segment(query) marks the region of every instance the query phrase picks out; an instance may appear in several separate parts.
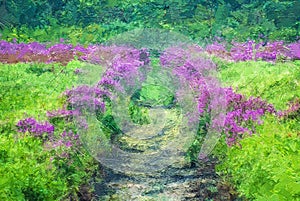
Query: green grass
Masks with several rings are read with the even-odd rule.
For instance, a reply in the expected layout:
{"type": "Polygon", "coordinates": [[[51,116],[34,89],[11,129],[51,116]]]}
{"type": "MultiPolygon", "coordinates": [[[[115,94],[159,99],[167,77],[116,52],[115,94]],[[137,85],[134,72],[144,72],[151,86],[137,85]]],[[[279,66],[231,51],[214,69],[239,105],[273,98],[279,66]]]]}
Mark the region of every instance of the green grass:
{"type": "Polygon", "coordinates": [[[60,200],[67,191],[67,185],[65,178],[61,177],[61,179],[57,173],[59,170],[54,166],[52,164],[50,160],[50,154],[44,151],[40,141],[33,137],[29,136],[17,139],[10,135],[11,136],[0,136],[0,173],[2,176],[0,179],[0,199],[4,201],[15,200],[60,200]]]}
{"type": "Polygon", "coordinates": [[[29,64],[22,63],[6,65],[8,64],[0,64],[0,124],[14,123],[18,120],[27,116],[32,116],[36,118],[44,119],[47,110],[53,110],[61,107],[63,103],[63,100],[59,98],[61,94],[66,88],[70,88],[76,80],[76,76],[73,72],[78,64],[74,62],[66,66],[61,66],[57,64],[39,64],[35,63],[29,64]]]}
{"type": "Polygon", "coordinates": [[[300,200],[300,175],[299,171],[300,151],[300,143],[299,130],[291,129],[300,122],[291,121],[283,123],[273,117],[269,117],[265,120],[263,125],[257,128],[257,134],[251,137],[246,138],[241,141],[241,146],[235,146],[227,150],[226,157],[217,168],[219,172],[224,178],[232,183],[241,194],[250,200],[257,200],[261,201],[265,200],[276,201],[295,201],[300,200]]]}
{"type": "MultiPolygon", "coordinates": [[[[217,166],[218,172],[222,175],[224,179],[231,182],[240,194],[250,200],[290,201],[295,201],[300,200],[299,150],[300,146],[299,130],[299,118],[294,119],[280,120],[276,117],[272,116],[264,117],[264,124],[257,127],[257,134],[241,140],[240,146],[226,147],[224,142],[220,141],[214,153],[219,155],[222,162],[217,166]]],[[[288,102],[300,96],[300,61],[279,63],[274,64],[265,62],[252,62],[222,63],[220,72],[222,81],[225,86],[233,86],[240,93],[249,96],[261,97],[271,103],[279,110],[286,109],[288,102]]]]}
{"type": "Polygon", "coordinates": [[[300,96],[300,61],[282,63],[278,63],[274,64],[266,62],[257,62],[251,61],[249,62],[227,63],[222,66],[224,69],[221,70],[221,80],[225,86],[233,86],[234,89],[237,88],[237,92],[248,96],[261,97],[274,105],[276,109],[285,109],[287,102],[295,98],[300,96]]]}
{"type": "MultiPolygon", "coordinates": [[[[50,159],[52,152],[47,152],[40,141],[27,134],[20,136],[16,131],[15,125],[18,120],[27,117],[34,117],[40,120],[46,120],[46,111],[61,108],[64,102],[61,94],[66,88],[70,88],[80,81],[73,72],[84,64],[74,60],[65,67],[57,64],[26,64],[22,63],[10,65],[0,63],[0,175],[6,175],[0,179],[0,200],[25,200],[33,197],[37,200],[60,200],[69,193],[77,191],[80,184],[90,177],[86,170],[93,171],[93,160],[85,151],[79,156],[74,157],[73,166],[67,166],[64,160],[51,163],[50,159]]],[[[299,173],[299,154],[300,142],[298,134],[300,129],[297,120],[281,121],[269,116],[264,119],[265,123],[257,128],[257,134],[241,141],[242,149],[236,146],[228,149],[220,140],[217,152],[222,155],[222,163],[218,168],[220,174],[225,174],[224,179],[231,181],[240,193],[251,200],[300,200],[299,173]]],[[[278,109],[285,109],[289,101],[300,96],[300,61],[282,63],[252,62],[221,63],[220,78],[224,86],[233,86],[240,93],[250,96],[259,96],[271,103],[278,109]]],[[[152,85],[145,86],[140,95],[143,101],[150,101],[158,104],[168,105],[173,97],[161,92],[164,87],[169,88],[167,76],[159,82],[155,79],[162,77],[154,77],[159,65],[156,59],[153,64],[154,70],[148,81],[152,85]],[[168,97],[165,102],[159,102],[163,97],[168,97]]],[[[87,81],[94,81],[99,75],[95,75],[87,81]]]]}
{"type": "MultiPolygon", "coordinates": [[[[46,112],[52,110],[61,109],[65,101],[62,94],[66,89],[76,85],[77,79],[77,75],[74,74],[74,70],[85,64],[76,61],[72,61],[66,66],[62,66],[58,64],[25,63],[11,64],[0,64],[0,171],[0,175],[5,176],[0,178],[0,200],[61,200],[70,198],[79,200],[77,194],[81,184],[86,184],[97,167],[97,162],[80,146],[69,149],[62,147],[55,149],[46,148],[41,139],[32,136],[29,132],[23,133],[18,133],[15,125],[21,119],[29,117],[33,117],[39,121],[46,121],[46,112]],[[70,153],[69,158],[62,158],[58,155],[64,152],[70,153]]],[[[64,129],[68,129],[70,123],[62,121],[55,125],[54,136],[59,137],[64,129]]]]}

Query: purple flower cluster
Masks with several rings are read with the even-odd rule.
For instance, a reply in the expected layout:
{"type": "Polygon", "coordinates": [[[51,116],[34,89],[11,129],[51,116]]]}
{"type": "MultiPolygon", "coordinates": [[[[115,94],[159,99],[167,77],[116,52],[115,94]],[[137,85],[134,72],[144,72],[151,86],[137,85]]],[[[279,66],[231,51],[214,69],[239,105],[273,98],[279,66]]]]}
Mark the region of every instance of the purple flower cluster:
{"type": "MultiPolygon", "coordinates": [[[[132,48],[116,46],[107,46],[91,45],[87,47],[80,45],[73,46],[73,45],[62,43],[57,44],[47,47],[47,45],[34,42],[26,44],[24,43],[9,42],[2,40],[0,42],[0,62],[6,63],[29,62],[43,62],[47,63],[52,62],[57,62],[65,64],[74,59],[75,57],[81,60],[102,65],[109,66],[115,57],[115,55],[131,56],[128,51],[139,56],[139,60],[145,64],[149,63],[149,55],[146,50],[136,50],[132,48]]],[[[251,40],[244,43],[232,42],[230,50],[227,50],[225,42],[215,42],[206,46],[205,51],[210,54],[212,54],[225,59],[236,61],[258,60],[275,61],[282,57],[284,58],[293,60],[300,59],[300,41],[290,44],[286,44],[282,41],[266,42],[256,42],[251,40]]],[[[179,59],[178,54],[176,59],[179,59]]]]}
{"type": "Polygon", "coordinates": [[[242,61],[253,60],[254,58],[254,50],[255,42],[251,40],[244,43],[238,43],[234,42],[233,45],[233,46],[230,51],[231,58],[235,61],[242,61]]]}
{"type": "MultiPolygon", "coordinates": [[[[62,118],[66,120],[71,120],[76,119],[77,123],[77,129],[87,129],[88,125],[84,116],[88,112],[94,112],[96,111],[105,112],[105,100],[114,98],[114,94],[118,92],[123,93],[131,86],[142,82],[146,77],[147,65],[149,62],[149,53],[145,50],[139,50],[131,48],[119,47],[115,46],[107,47],[94,46],[96,47],[92,47],[94,53],[89,55],[93,58],[84,58],[95,63],[101,64],[106,70],[101,78],[99,77],[99,81],[95,86],[81,85],[65,91],[64,95],[68,98],[63,110],[48,111],[47,115],[50,120],[56,118],[62,118]],[[70,107],[75,109],[73,110],[66,110],[65,108],[70,107]]],[[[65,158],[69,159],[72,154],[80,144],[80,142],[78,134],[74,134],[72,130],[68,131],[64,131],[59,137],[55,137],[45,145],[51,150],[56,149],[56,159],[61,159],[65,158]]],[[[80,73],[84,75],[85,71],[80,69],[80,73]]]]}
{"type": "Polygon", "coordinates": [[[24,132],[22,133],[28,132],[32,134],[37,137],[44,138],[48,138],[48,139],[52,137],[54,132],[54,126],[50,124],[50,123],[46,121],[42,123],[37,122],[34,118],[27,118],[23,120],[20,120],[17,124],[18,132],[24,132]]]}
{"type": "Polygon", "coordinates": [[[272,42],[268,42],[267,44],[260,43],[256,44],[255,49],[256,52],[255,57],[256,60],[273,61],[275,61],[281,57],[288,58],[288,54],[289,52],[288,47],[285,46],[283,41],[276,41],[272,42]]]}
{"type": "Polygon", "coordinates": [[[80,146],[81,144],[79,137],[79,135],[74,133],[70,130],[71,131],[63,131],[61,135],[60,135],[58,139],[51,141],[50,146],[50,147],[54,149],[60,147],[67,148],[71,148],[73,146],[80,146]]]}
{"type": "Polygon", "coordinates": [[[259,98],[250,97],[248,99],[244,96],[240,94],[235,93],[231,88],[225,88],[226,96],[226,102],[228,111],[226,115],[224,130],[226,137],[226,141],[229,147],[230,146],[238,142],[238,140],[243,138],[244,134],[248,133],[248,134],[252,135],[255,131],[254,124],[262,124],[261,117],[267,113],[273,114],[277,113],[274,108],[273,105],[269,104],[265,101],[259,98]]]}
{"type": "Polygon", "coordinates": [[[77,154],[78,150],[81,146],[82,145],[78,134],[76,134],[71,130],[68,131],[64,131],[57,137],[50,140],[45,143],[45,147],[47,150],[54,151],[54,153],[50,160],[56,159],[54,160],[63,160],[67,159],[68,163],[72,163],[72,155],[77,154]]]}
{"type": "Polygon", "coordinates": [[[188,83],[190,88],[197,94],[198,94],[196,98],[198,103],[198,108],[201,115],[205,110],[210,87],[212,87],[208,85],[213,82],[212,75],[211,77],[211,72],[214,72],[216,69],[216,65],[210,60],[205,58],[200,54],[203,54],[203,49],[195,47],[196,48],[191,48],[186,49],[180,48],[171,48],[166,50],[160,57],[161,65],[166,68],[170,70],[179,80],[183,84],[188,83]]]}
{"type": "Polygon", "coordinates": [[[62,109],[58,109],[60,110],[48,111],[47,110],[47,115],[48,119],[51,119],[49,120],[56,118],[62,118],[68,121],[71,121],[72,120],[74,116],[76,116],[80,114],[80,112],[76,110],[70,110],[62,109]]]}
{"type": "Polygon", "coordinates": [[[294,60],[300,60],[300,41],[293,43],[288,45],[288,49],[290,50],[288,55],[289,57],[290,58],[294,60]]]}
{"type": "Polygon", "coordinates": [[[73,116],[75,111],[76,115],[80,114],[83,110],[94,111],[99,110],[103,112],[105,111],[105,104],[103,100],[103,97],[111,95],[108,92],[101,90],[98,88],[86,85],[82,85],[77,87],[70,90],[66,90],[63,95],[66,95],[67,99],[67,103],[74,109],[72,113],[73,116]]]}
{"type": "Polygon", "coordinates": [[[66,65],[69,61],[73,60],[75,56],[79,57],[83,55],[88,54],[88,50],[87,50],[81,46],[77,46],[73,47],[72,45],[66,44],[60,43],[62,44],[56,44],[47,48],[46,44],[41,44],[36,42],[28,43],[29,44],[21,43],[10,43],[2,40],[0,43],[0,61],[4,63],[30,62],[42,62],[46,63],[53,62],[59,62],[66,65]]]}
{"type": "MultiPolygon", "coordinates": [[[[60,158],[69,158],[71,152],[76,151],[77,148],[81,146],[81,141],[80,143],[79,135],[72,132],[72,130],[67,131],[63,131],[60,136],[55,136],[54,133],[55,127],[46,121],[42,123],[38,122],[33,118],[27,118],[23,120],[20,120],[17,124],[18,132],[24,133],[28,132],[34,136],[43,140],[46,149],[51,150],[55,150],[60,149],[61,151],[54,154],[60,158]],[[63,149],[68,149],[68,151],[63,149]]],[[[77,115],[77,113],[70,112],[61,110],[47,114],[51,118],[55,116],[56,113],[59,116],[63,116],[65,117],[71,115],[77,115]]]]}
{"type": "Polygon", "coordinates": [[[144,72],[145,74],[145,65],[149,61],[145,60],[141,61],[141,54],[145,54],[145,51],[131,48],[127,48],[125,52],[124,49],[125,47],[114,47],[115,52],[114,56],[111,60],[105,61],[109,63],[107,69],[100,81],[98,82],[98,86],[102,86],[106,89],[112,89],[116,90],[120,92],[125,92],[126,88],[130,88],[142,82],[146,78],[144,72]]]}
{"type": "Polygon", "coordinates": [[[269,61],[273,62],[281,58],[293,60],[300,59],[300,41],[290,44],[286,44],[282,41],[266,42],[268,43],[262,42],[257,42],[250,40],[244,43],[233,42],[230,50],[226,50],[224,43],[220,43],[216,42],[206,47],[206,52],[228,60],[239,61],[260,60],[269,61]]]}
{"type": "MultiPolygon", "coordinates": [[[[214,129],[218,132],[223,132],[226,136],[226,141],[229,147],[230,146],[237,143],[239,139],[243,138],[246,133],[251,135],[251,134],[255,133],[255,124],[262,124],[261,117],[267,113],[274,114],[276,113],[273,105],[269,104],[265,101],[259,98],[252,97],[248,98],[240,94],[235,93],[231,88],[222,88],[212,73],[216,71],[216,65],[210,60],[206,59],[201,55],[202,51],[199,49],[192,51],[190,49],[176,48],[174,47],[166,50],[161,56],[161,65],[171,70],[173,74],[177,76],[181,85],[188,84],[189,89],[193,91],[194,97],[193,101],[197,103],[197,111],[192,111],[187,114],[193,121],[197,121],[200,115],[202,115],[207,112],[213,116],[210,127],[214,129]]],[[[184,101],[184,96],[187,90],[179,88],[176,94],[178,102],[184,101]]],[[[253,42],[249,42],[246,47],[248,51],[246,59],[251,57],[252,52],[251,48],[254,44],[253,42]]]]}
{"type": "Polygon", "coordinates": [[[112,99],[114,93],[124,93],[131,89],[133,85],[134,87],[141,83],[146,79],[146,72],[150,69],[145,65],[149,63],[149,54],[145,49],[140,50],[132,48],[120,46],[112,46],[108,47],[102,46],[93,46],[93,53],[89,55],[92,58],[84,58],[88,59],[94,63],[100,63],[106,70],[100,79],[99,75],[99,82],[94,86],[82,85],[67,91],[64,94],[66,95],[68,104],[72,107],[80,111],[87,110],[90,112],[97,111],[105,112],[105,98],[112,99]]]}
{"type": "Polygon", "coordinates": [[[210,44],[206,46],[205,51],[210,54],[212,54],[216,56],[224,59],[228,59],[230,58],[230,54],[227,50],[225,44],[223,43],[213,42],[215,43],[210,44]]]}
{"type": "Polygon", "coordinates": [[[300,118],[300,99],[298,98],[296,98],[296,99],[290,102],[289,105],[288,109],[281,111],[279,111],[277,115],[279,116],[277,117],[284,118],[289,118],[291,119],[296,118],[300,118]]]}
{"type": "Polygon", "coordinates": [[[138,55],[139,56],[139,60],[145,63],[149,62],[149,56],[146,50],[138,50],[133,48],[112,46],[107,46],[91,45],[87,47],[83,47],[82,45],[78,45],[74,46],[70,44],[61,43],[50,46],[48,48],[46,44],[41,44],[37,42],[27,43],[18,43],[14,42],[12,43],[2,40],[0,42],[0,62],[6,63],[29,62],[43,62],[47,63],[52,62],[57,62],[65,64],[72,60],[76,57],[80,60],[99,64],[110,65],[110,63],[116,55],[122,55],[126,57],[131,57],[130,52],[134,57],[138,55]]]}
{"type": "MultiPolygon", "coordinates": [[[[160,59],[161,65],[169,70],[178,78],[180,87],[178,89],[176,93],[176,97],[179,103],[181,102],[183,106],[186,104],[185,96],[187,91],[186,87],[181,87],[188,85],[188,90],[191,90],[194,95],[194,100],[189,100],[196,102],[197,108],[189,108],[186,115],[189,116],[189,121],[194,123],[199,121],[199,117],[206,112],[210,112],[212,109],[216,109],[220,113],[225,112],[225,105],[222,101],[222,89],[219,84],[217,80],[212,76],[212,72],[216,72],[216,65],[210,60],[203,57],[203,49],[197,46],[191,46],[186,48],[177,47],[173,47],[168,49],[161,55],[160,59]]],[[[222,116],[217,113],[212,124],[212,128],[219,130],[222,125],[222,116]]]]}
{"type": "Polygon", "coordinates": [[[121,57],[122,61],[135,58],[136,59],[145,63],[143,64],[148,64],[149,62],[149,53],[144,49],[140,49],[140,50],[133,48],[125,46],[107,46],[91,45],[86,48],[85,48],[81,46],[76,46],[74,49],[83,53],[85,53],[79,58],[81,59],[88,62],[93,63],[100,64],[104,66],[108,66],[112,65],[112,61],[116,59],[121,57]]]}

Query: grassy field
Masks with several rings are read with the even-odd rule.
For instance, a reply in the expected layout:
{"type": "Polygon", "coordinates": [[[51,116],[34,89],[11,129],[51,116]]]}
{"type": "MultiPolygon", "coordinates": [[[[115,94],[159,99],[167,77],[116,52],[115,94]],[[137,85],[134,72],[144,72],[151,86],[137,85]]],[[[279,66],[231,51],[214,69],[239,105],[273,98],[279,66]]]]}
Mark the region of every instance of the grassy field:
{"type": "MultiPolygon", "coordinates": [[[[25,63],[11,64],[0,64],[0,81],[1,85],[0,98],[0,123],[1,127],[0,144],[0,174],[6,176],[0,179],[0,200],[25,200],[31,198],[38,200],[50,200],[79,199],[83,192],[89,196],[92,190],[91,185],[88,191],[81,190],[90,182],[91,176],[97,168],[95,160],[80,146],[70,148],[66,147],[48,149],[44,141],[28,133],[24,134],[18,132],[16,125],[18,121],[30,117],[35,118],[37,122],[49,121],[56,126],[54,141],[62,138],[61,133],[70,125],[62,120],[50,121],[45,112],[61,109],[65,101],[62,94],[66,89],[76,85],[77,75],[73,72],[84,63],[73,61],[66,66],[62,66],[58,64],[25,63]],[[62,157],[62,153],[67,153],[69,157],[62,157]]],[[[224,180],[231,182],[240,194],[250,200],[300,200],[300,169],[298,161],[300,161],[300,143],[299,110],[297,115],[279,118],[273,115],[268,115],[263,118],[263,124],[256,126],[257,133],[251,137],[247,137],[232,147],[226,147],[224,141],[220,141],[215,153],[220,158],[221,162],[216,169],[224,180]]],[[[288,102],[296,99],[300,94],[300,61],[282,63],[256,62],[252,61],[242,62],[227,62],[223,61],[220,66],[220,79],[224,86],[232,86],[237,92],[248,96],[260,97],[273,105],[277,111],[288,109],[288,102]]]]}
{"type": "MultiPolygon", "coordinates": [[[[223,159],[217,169],[224,179],[233,183],[237,190],[249,200],[276,200],[281,201],[296,200],[300,200],[300,185],[299,181],[300,177],[299,170],[300,152],[300,141],[299,110],[291,115],[280,118],[270,115],[264,117],[263,124],[257,127],[257,134],[242,140],[239,145],[230,148],[220,145],[223,159]],[[226,148],[225,155],[223,155],[226,148]]],[[[284,110],[288,108],[288,102],[300,97],[300,61],[280,63],[275,64],[264,62],[248,62],[230,63],[224,64],[221,74],[221,78],[226,86],[233,86],[239,92],[248,96],[259,96],[273,104],[277,110],[284,110]]]]}

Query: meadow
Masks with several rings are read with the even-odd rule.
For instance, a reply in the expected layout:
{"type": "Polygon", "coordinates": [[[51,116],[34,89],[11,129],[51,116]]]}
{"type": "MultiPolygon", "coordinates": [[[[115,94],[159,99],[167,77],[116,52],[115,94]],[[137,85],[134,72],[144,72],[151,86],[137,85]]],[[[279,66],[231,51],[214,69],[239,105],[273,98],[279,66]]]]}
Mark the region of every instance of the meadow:
{"type": "MultiPolygon", "coordinates": [[[[191,87],[194,97],[198,110],[191,117],[202,126],[195,135],[186,155],[186,160],[196,164],[207,156],[198,156],[207,131],[207,125],[215,122],[206,119],[217,104],[223,104],[226,109],[224,123],[219,128],[220,139],[212,153],[219,161],[216,170],[224,182],[229,183],[238,193],[240,197],[246,200],[300,200],[299,170],[300,130],[299,124],[300,104],[299,96],[300,92],[300,42],[285,44],[281,41],[270,42],[265,45],[251,41],[244,43],[233,43],[229,49],[225,43],[213,43],[204,47],[190,46],[188,50],[181,47],[172,47],[162,52],[159,56],[150,54],[147,50],[121,46],[106,46],[96,45],[84,46],[61,43],[50,45],[36,42],[23,43],[0,41],[1,72],[0,119],[1,130],[0,141],[0,171],[3,176],[0,180],[0,200],[95,200],[93,183],[100,179],[101,166],[81,142],[82,125],[75,119],[92,107],[105,133],[113,142],[120,133],[111,113],[113,94],[124,93],[127,89],[121,87],[136,85],[132,80],[142,82],[144,73],[148,71],[147,66],[158,66],[174,72],[174,76],[191,87]],[[97,68],[102,73],[102,77],[95,76],[96,85],[78,85],[81,73],[90,68],[97,68]],[[216,69],[221,85],[208,89],[209,84],[205,78],[205,69],[216,69]],[[224,99],[218,102],[212,101],[213,91],[223,89],[224,99]],[[198,57],[190,56],[191,52],[198,57]]],[[[147,111],[136,104],[161,104],[166,107],[172,103],[173,99],[178,100],[179,107],[186,103],[181,101],[185,95],[181,90],[166,99],[166,95],[159,92],[160,88],[146,88],[129,104],[130,118],[137,124],[147,124],[147,111]]]]}
{"type": "Polygon", "coordinates": [[[242,201],[300,201],[300,47],[299,0],[234,0],[194,1],[172,0],[108,0],[104,1],[84,0],[71,1],[55,0],[0,0],[0,200],[7,201],[36,200],[47,201],[59,200],[142,201],[186,200],[195,201],[242,201]]]}

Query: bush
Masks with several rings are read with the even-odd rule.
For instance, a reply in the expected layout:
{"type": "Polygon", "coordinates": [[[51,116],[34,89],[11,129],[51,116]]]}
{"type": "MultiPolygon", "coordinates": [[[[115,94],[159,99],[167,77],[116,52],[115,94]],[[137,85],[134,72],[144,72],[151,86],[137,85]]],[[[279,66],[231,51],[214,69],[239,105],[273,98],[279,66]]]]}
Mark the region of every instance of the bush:
{"type": "MultiPolygon", "coordinates": [[[[75,77],[74,70],[80,64],[73,62],[66,67],[55,64],[48,64],[27,63],[29,64],[20,63],[12,65],[0,64],[0,74],[2,75],[0,79],[1,85],[0,98],[1,96],[0,109],[0,121],[11,122],[25,117],[26,115],[36,117],[40,114],[40,118],[45,118],[45,111],[60,108],[63,100],[58,98],[60,94],[68,87],[71,87],[75,77]]],[[[14,125],[17,122],[13,122],[14,125]]]]}
{"type": "Polygon", "coordinates": [[[1,84],[0,99],[0,122],[1,126],[0,145],[0,174],[4,176],[0,178],[0,200],[61,200],[67,197],[79,200],[78,193],[81,185],[88,183],[97,168],[97,164],[94,159],[90,156],[79,142],[78,135],[71,131],[74,127],[73,122],[69,120],[69,115],[65,114],[63,110],[56,110],[62,107],[64,99],[59,97],[64,90],[71,87],[76,78],[74,70],[82,64],[74,61],[65,66],[61,66],[57,64],[51,64],[21,63],[12,65],[2,64],[0,70],[1,76],[0,80],[1,84]],[[51,111],[46,115],[46,110],[51,111]],[[15,132],[18,128],[19,133],[15,132]]]}
{"type": "Polygon", "coordinates": [[[244,139],[241,143],[241,147],[236,146],[227,150],[226,157],[221,165],[216,168],[225,178],[233,183],[239,192],[247,198],[257,200],[276,200],[281,201],[285,200],[290,201],[300,199],[300,185],[299,181],[300,177],[299,171],[300,149],[300,141],[299,130],[297,131],[288,128],[297,123],[294,121],[283,123],[273,117],[268,117],[263,125],[257,128],[258,135],[244,139]]]}
{"type": "Polygon", "coordinates": [[[63,178],[59,178],[56,172],[58,169],[54,166],[50,160],[50,154],[44,151],[39,140],[31,136],[24,136],[21,138],[14,138],[13,135],[5,136],[0,136],[0,173],[2,176],[0,180],[0,200],[57,200],[61,199],[64,194],[67,190],[67,186],[63,178]]]}
{"type": "Polygon", "coordinates": [[[247,96],[251,96],[260,97],[266,100],[270,103],[273,104],[276,109],[285,109],[287,102],[297,97],[297,94],[300,94],[300,90],[298,81],[300,77],[299,70],[299,61],[282,63],[278,63],[274,64],[265,62],[256,62],[252,61],[250,62],[227,63],[224,68],[221,72],[221,80],[227,85],[233,86],[233,88],[237,88],[237,92],[243,94],[247,96]]]}

